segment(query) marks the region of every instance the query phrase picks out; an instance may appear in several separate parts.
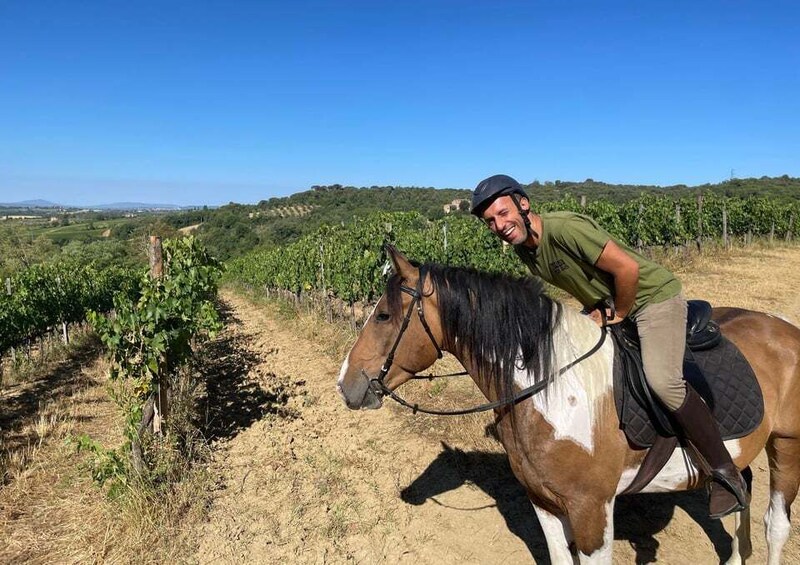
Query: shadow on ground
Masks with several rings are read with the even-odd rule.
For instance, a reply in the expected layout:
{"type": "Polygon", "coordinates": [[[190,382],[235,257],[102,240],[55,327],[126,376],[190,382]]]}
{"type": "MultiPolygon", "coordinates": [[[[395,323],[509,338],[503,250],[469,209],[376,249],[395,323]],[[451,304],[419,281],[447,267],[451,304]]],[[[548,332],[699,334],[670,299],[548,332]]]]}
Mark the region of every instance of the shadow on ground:
{"type": "Polygon", "coordinates": [[[74,345],[67,359],[58,362],[31,381],[18,383],[3,389],[0,398],[0,442],[9,453],[30,443],[34,431],[27,433],[20,432],[39,415],[40,407],[58,398],[71,396],[84,388],[97,382],[81,368],[92,363],[101,352],[101,343],[95,338],[87,338],[79,345],[74,345]]]}
{"type": "MultiPolygon", "coordinates": [[[[513,475],[505,454],[488,452],[465,452],[442,443],[443,450],[413,482],[401,491],[401,497],[406,503],[418,505],[430,500],[440,505],[435,496],[459,487],[466,483],[471,483],[493,498],[510,531],[525,543],[536,563],[550,563],[544,534],[523,488],[513,475]]],[[[721,563],[730,557],[732,539],[718,520],[711,520],[708,516],[706,495],[700,491],[662,494],[644,494],[618,497],[615,507],[615,540],[626,540],[636,552],[636,563],[649,563],[657,560],[658,543],[655,536],[666,527],[673,518],[676,508],[682,508],[703,530],[711,541],[721,563]]]]}
{"type": "Polygon", "coordinates": [[[291,385],[270,374],[259,378],[252,371],[270,351],[258,352],[254,345],[255,337],[238,331],[243,326],[226,302],[221,302],[217,305],[226,328],[217,338],[204,346],[197,368],[205,383],[205,394],[200,397],[201,414],[204,418],[200,425],[209,441],[230,439],[269,413],[288,418],[295,415],[285,407],[292,392],[291,385]]]}

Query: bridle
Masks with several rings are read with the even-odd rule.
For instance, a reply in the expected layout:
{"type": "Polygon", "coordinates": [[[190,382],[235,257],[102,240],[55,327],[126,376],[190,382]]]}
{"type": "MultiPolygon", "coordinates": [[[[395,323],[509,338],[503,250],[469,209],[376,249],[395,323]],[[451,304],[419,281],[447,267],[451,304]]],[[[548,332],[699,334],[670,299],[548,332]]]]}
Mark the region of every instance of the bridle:
{"type": "Polygon", "coordinates": [[[427,273],[427,268],[424,264],[419,270],[419,276],[416,289],[400,284],[400,290],[410,295],[412,300],[405,315],[399,332],[376,378],[371,378],[362,368],[362,374],[368,379],[370,390],[379,397],[388,395],[398,401],[403,401],[398,397],[383,383],[394,361],[395,353],[408,326],[415,306],[421,323],[436,350],[438,359],[442,359],[443,353],[432,333],[424,315],[424,310],[422,306],[423,286],[425,277],[427,273]]]}
{"type": "MultiPolygon", "coordinates": [[[[419,270],[419,276],[416,287],[412,288],[401,284],[399,289],[413,298],[405,315],[399,332],[377,376],[372,378],[362,369],[361,373],[368,381],[370,390],[379,398],[387,396],[402,405],[416,412],[435,415],[462,415],[486,411],[505,406],[515,404],[540,392],[548,386],[554,376],[560,376],[574,366],[591,356],[601,348],[606,338],[606,313],[604,308],[600,308],[603,324],[600,339],[588,352],[560,369],[557,373],[530,386],[515,394],[512,398],[494,401],[466,409],[447,411],[423,408],[418,405],[406,401],[385,385],[384,380],[393,364],[396,351],[403,336],[408,326],[415,307],[421,323],[431,342],[435,348],[439,359],[443,356],[442,350],[435,339],[425,318],[422,302],[423,294],[423,285],[428,269],[426,265],[422,265],[419,270]]],[[[435,378],[436,376],[430,375],[422,378],[435,378]]],[[[458,373],[453,375],[459,375],[468,373],[458,373]]],[[[415,374],[412,378],[418,378],[415,374]]]]}

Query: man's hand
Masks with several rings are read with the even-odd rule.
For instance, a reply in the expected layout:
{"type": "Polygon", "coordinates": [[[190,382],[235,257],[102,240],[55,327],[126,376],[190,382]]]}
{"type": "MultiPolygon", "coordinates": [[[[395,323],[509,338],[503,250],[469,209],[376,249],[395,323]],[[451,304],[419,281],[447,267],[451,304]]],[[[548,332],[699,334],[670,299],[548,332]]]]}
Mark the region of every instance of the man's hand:
{"type": "MultiPolygon", "coordinates": [[[[614,325],[619,323],[623,321],[625,317],[620,317],[615,315],[610,309],[606,309],[606,321],[605,325],[614,325]]],[[[594,309],[588,313],[588,316],[597,324],[603,328],[603,322],[601,312],[602,311],[598,309],[594,309]]]]}

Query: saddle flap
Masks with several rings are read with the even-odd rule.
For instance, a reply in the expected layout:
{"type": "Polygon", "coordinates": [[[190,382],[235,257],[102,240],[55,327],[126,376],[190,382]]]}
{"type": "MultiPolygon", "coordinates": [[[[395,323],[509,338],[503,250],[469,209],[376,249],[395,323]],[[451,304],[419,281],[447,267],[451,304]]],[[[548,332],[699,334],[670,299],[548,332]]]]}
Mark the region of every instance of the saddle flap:
{"type": "MultiPolygon", "coordinates": [[[[737,347],[718,333],[719,345],[702,351],[686,351],[684,362],[684,377],[703,398],[709,406],[719,426],[723,439],[739,438],[752,432],[760,423],[764,415],[763,397],[759,384],[751,367],[737,347]]],[[[641,357],[638,349],[630,350],[626,341],[619,339],[619,332],[611,332],[615,339],[614,384],[615,399],[621,427],[632,444],[642,448],[651,446],[658,435],[673,435],[668,412],[651,394],[641,368],[641,357]]]]}

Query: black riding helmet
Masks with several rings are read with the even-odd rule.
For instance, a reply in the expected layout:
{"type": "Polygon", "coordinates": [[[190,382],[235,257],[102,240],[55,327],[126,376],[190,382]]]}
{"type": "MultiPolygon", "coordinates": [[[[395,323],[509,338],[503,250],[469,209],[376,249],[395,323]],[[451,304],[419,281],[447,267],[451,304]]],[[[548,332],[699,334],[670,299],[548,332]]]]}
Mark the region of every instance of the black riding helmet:
{"type": "Polygon", "coordinates": [[[526,193],[518,182],[508,175],[498,174],[490,177],[480,182],[475,189],[472,196],[471,213],[480,218],[484,210],[497,198],[504,195],[517,194],[528,198],[526,193]]]}

